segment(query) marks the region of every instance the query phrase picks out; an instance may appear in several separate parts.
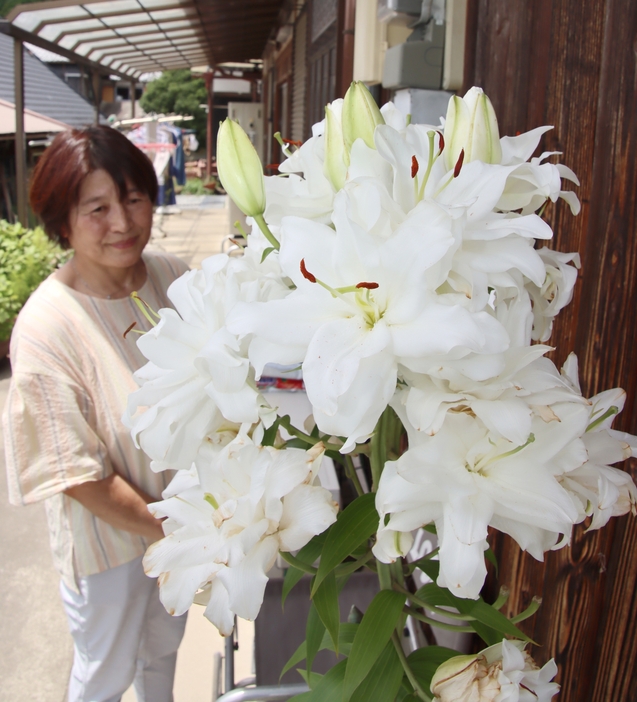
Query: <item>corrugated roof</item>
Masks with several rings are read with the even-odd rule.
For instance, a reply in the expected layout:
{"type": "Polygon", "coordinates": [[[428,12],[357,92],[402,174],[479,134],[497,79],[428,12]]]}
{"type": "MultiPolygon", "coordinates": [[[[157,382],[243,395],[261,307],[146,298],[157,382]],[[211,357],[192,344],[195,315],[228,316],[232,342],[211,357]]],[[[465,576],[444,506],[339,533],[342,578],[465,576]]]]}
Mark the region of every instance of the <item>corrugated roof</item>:
{"type": "MultiPolygon", "coordinates": [[[[24,116],[25,134],[29,135],[36,134],[48,134],[63,131],[68,129],[70,125],[52,119],[29,109],[25,109],[24,116]]],[[[0,135],[11,135],[15,134],[16,123],[15,116],[15,105],[8,101],[0,99],[0,135]]]]}
{"type": "MultiPolygon", "coordinates": [[[[83,127],[94,123],[95,113],[93,106],[78,94],[44,64],[25,50],[24,55],[24,81],[25,107],[38,113],[75,127],[83,127]]],[[[15,103],[14,80],[14,67],[13,38],[0,33],[0,93],[0,98],[11,103],[15,103]]]]}
{"type": "Polygon", "coordinates": [[[16,7],[7,16],[14,28],[30,33],[52,51],[54,45],[122,74],[136,78],[144,72],[248,60],[262,56],[269,35],[276,21],[284,0],[112,0],[108,2],[101,0],[50,0],[16,7]]]}

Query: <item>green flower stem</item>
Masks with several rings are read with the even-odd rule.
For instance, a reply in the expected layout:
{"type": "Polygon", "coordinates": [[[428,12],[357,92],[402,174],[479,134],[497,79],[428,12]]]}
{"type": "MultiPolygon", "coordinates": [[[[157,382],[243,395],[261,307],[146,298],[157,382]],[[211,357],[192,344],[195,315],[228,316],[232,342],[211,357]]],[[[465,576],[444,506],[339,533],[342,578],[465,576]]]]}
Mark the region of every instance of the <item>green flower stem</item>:
{"type": "Polygon", "coordinates": [[[462,621],[475,621],[475,617],[448,611],[437,606],[430,604],[419,598],[408,590],[397,583],[394,582],[393,589],[407,596],[410,601],[422,608],[446,617],[462,621]]]}
{"type": "Polygon", "coordinates": [[[280,554],[283,559],[292,566],[298,569],[311,575],[316,575],[317,569],[304,563],[304,562],[293,556],[287,552],[280,551],[280,554]]]}
{"type": "Polygon", "coordinates": [[[508,587],[502,586],[499,593],[498,597],[492,605],[493,609],[500,610],[506,603],[510,595],[510,591],[508,587]]]}
{"type": "Polygon", "coordinates": [[[395,631],[392,635],[392,641],[399,659],[407,677],[415,692],[418,697],[426,702],[432,702],[432,697],[425,692],[415,676],[409,665],[397,633],[395,631]]]}
{"type": "Polygon", "coordinates": [[[413,573],[415,569],[419,567],[418,563],[422,561],[427,560],[427,561],[432,559],[439,554],[439,548],[435,548],[428,554],[422,557],[417,561],[410,563],[406,564],[408,568],[410,573],[413,573]]]}
{"type": "MultiPolygon", "coordinates": [[[[286,415],[282,417],[281,416],[279,424],[289,433],[309,445],[313,446],[322,441],[322,438],[313,437],[298,429],[292,425],[289,416],[286,415]]],[[[326,451],[336,451],[338,452],[341,447],[328,443],[324,443],[326,451]]]]}
{"type": "Polygon", "coordinates": [[[425,190],[435,159],[433,153],[435,132],[431,130],[427,133],[429,143],[428,164],[427,169],[422,181],[419,192],[417,193],[416,202],[418,202],[423,199],[425,190]]]}
{"type": "Polygon", "coordinates": [[[391,571],[389,565],[382,563],[377,560],[377,573],[381,589],[386,590],[392,590],[392,584],[391,571]]]}
{"type": "Polygon", "coordinates": [[[354,572],[368,563],[372,556],[371,551],[355,561],[346,561],[335,568],[335,573],[337,577],[344,575],[347,575],[354,572]]]}
{"type": "MultiPolygon", "coordinates": [[[[445,623],[422,614],[412,607],[405,606],[403,611],[413,617],[432,626],[451,631],[466,633],[473,633],[474,629],[469,626],[463,626],[445,623]]],[[[444,612],[444,616],[448,616],[448,612],[444,612]]]]}
{"type": "Polygon", "coordinates": [[[542,602],[542,599],[534,596],[529,606],[521,613],[510,619],[515,624],[516,624],[527,619],[535,614],[539,608],[542,602]]]}
{"type": "Polygon", "coordinates": [[[344,455],[345,468],[347,476],[353,483],[357,492],[358,496],[365,494],[355,469],[351,455],[344,455]]]}
{"type": "Polygon", "coordinates": [[[381,475],[386,459],[386,446],[387,432],[386,428],[387,422],[387,414],[390,408],[387,408],[380,417],[374,431],[371,441],[371,452],[370,459],[373,485],[372,491],[377,491],[381,475]]]}
{"type": "Polygon", "coordinates": [[[258,214],[253,216],[254,221],[255,220],[265,237],[275,250],[280,250],[280,243],[274,236],[270,230],[262,214],[258,214]]]}

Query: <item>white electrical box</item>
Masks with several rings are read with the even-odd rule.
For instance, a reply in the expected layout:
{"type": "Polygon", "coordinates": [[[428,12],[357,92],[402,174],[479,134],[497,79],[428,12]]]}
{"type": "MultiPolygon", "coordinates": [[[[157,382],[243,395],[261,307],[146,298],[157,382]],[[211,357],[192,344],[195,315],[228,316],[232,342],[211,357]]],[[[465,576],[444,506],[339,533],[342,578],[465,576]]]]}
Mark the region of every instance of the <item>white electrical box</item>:
{"type": "Polygon", "coordinates": [[[228,115],[230,119],[237,121],[247,134],[255,148],[262,162],[263,162],[263,103],[241,102],[228,102],[228,115]]]}

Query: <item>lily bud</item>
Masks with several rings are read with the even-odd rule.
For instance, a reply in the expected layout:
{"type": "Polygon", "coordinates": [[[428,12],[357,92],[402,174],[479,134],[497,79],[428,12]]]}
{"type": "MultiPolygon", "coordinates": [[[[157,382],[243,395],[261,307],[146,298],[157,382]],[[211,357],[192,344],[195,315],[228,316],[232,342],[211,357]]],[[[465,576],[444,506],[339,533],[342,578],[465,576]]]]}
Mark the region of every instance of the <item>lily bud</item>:
{"type": "Polygon", "coordinates": [[[217,165],[219,178],[225,190],[238,207],[245,215],[254,217],[263,214],[266,203],[262,165],[258,155],[248,136],[238,123],[230,119],[226,119],[221,124],[218,132],[217,143],[217,165]]]}
{"type": "Polygon", "coordinates": [[[472,87],[463,98],[455,96],[450,99],[445,122],[444,139],[446,146],[444,151],[445,163],[449,170],[453,168],[459,157],[460,153],[464,148],[464,162],[479,160],[488,163],[500,163],[502,158],[497,119],[493,106],[487,95],[479,87],[472,87]]]}
{"type": "Polygon", "coordinates": [[[343,139],[343,133],[340,120],[334,111],[331,105],[327,105],[325,109],[326,116],[325,135],[325,157],[323,169],[326,177],[329,181],[334,189],[338,191],[344,186],[346,178],[349,159],[349,155],[343,139]]]}
{"type": "Polygon", "coordinates": [[[497,676],[502,665],[488,667],[484,656],[480,655],[455,656],[439,666],[434,675],[431,682],[431,690],[435,697],[436,702],[494,702],[502,689],[497,676]]]}
{"type": "Polygon", "coordinates": [[[368,147],[375,149],[374,134],[376,127],[380,124],[385,124],[384,119],[376,102],[365,85],[359,81],[354,81],[345,94],[342,116],[342,127],[344,140],[348,151],[351,150],[353,144],[357,138],[361,138],[368,147]]]}

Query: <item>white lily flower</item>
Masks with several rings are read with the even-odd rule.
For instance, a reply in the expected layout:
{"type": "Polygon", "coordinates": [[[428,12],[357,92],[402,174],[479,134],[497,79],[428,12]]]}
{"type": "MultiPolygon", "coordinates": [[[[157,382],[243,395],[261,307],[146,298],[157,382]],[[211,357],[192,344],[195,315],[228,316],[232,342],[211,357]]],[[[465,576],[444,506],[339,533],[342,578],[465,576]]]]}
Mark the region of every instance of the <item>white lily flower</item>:
{"type": "Polygon", "coordinates": [[[130,395],[124,423],[131,428],[134,440],[152,459],[153,470],[174,469],[188,469],[205,441],[214,441],[217,432],[224,432],[228,424],[254,423],[271,414],[271,410],[256,389],[244,346],[225,328],[225,315],[237,299],[263,299],[262,295],[277,294],[277,288],[288,290],[274,277],[269,279],[255,270],[254,251],[239,259],[231,259],[223,254],[205,260],[201,271],[189,271],[171,285],[167,294],[177,309],[160,310],[160,324],[139,339],[138,346],[150,362],[134,375],[142,387],[130,395]]]}
{"type": "MultiPolygon", "coordinates": [[[[265,177],[266,201],[265,218],[271,227],[280,227],[282,216],[295,215],[325,223],[330,223],[333,207],[334,191],[331,184],[324,174],[325,146],[324,140],[325,120],[312,126],[313,136],[287,158],[279,167],[280,176],[265,177]]],[[[336,101],[332,105],[333,109],[340,101],[336,101]]]]}
{"type": "Polygon", "coordinates": [[[431,690],[435,697],[435,702],[548,702],[559,692],[559,685],[551,682],[557,672],[557,667],[552,659],[540,669],[525,650],[525,644],[520,641],[505,640],[488,648],[476,655],[458,656],[448,660],[437,669],[432,679],[431,690]]]}
{"type": "Polygon", "coordinates": [[[440,207],[423,201],[396,229],[389,238],[375,236],[348,218],[348,191],[338,194],[334,216],[336,229],[291,217],[282,222],[280,260],[282,270],[297,287],[284,299],[251,305],[237,304],[227,321],[232,332],[240,335],[255,334],[248,353],[258,376],[266,363],[302,363],[305,384],[318,427],[325,433],[348,437],[342,451],[347,452],[372,432],[376,423],[395,391],[398,362],[410,367],[412,360],[454,352],[458,354],[501,352],[509,344],[505,332],[494,318],[486,312],[471,313],[463,306],[435,293],[446,276],[446,270],[438,265],[454,242],[451,219],[440,207]]]}
{"type": "MultiPolygon", "coordinates": [[[[551,407],[558,421],[547,422],[536,416],[531,420],[532,433],[525,444],[518,445],[493,435],[480,420],[466,413],[448,414],[438,433],[431,437],[410,433],[410,448],[396,461],[386,463],[375,501],[381,525],[374,553],[381,561],[391,562],[400,554],[396,545],[392,552],[383,547],[392,540],[382,532],[391,532],[397,545],[401,533],[407,533],[432,522],[436,524],[440,545],[440,573],[438,584],[460,597],[477,598],[487,573],[483,553],[487,546],[487,528],[491,526],[510,535],[522,548],[541,561],[545,550],[555,547],[561,534],[567,538],[579,515],[569,494],[557,481],[559,476],[580,466],[586,461],[586,452],[580,437],[584,434],[588,419],[588,408],[580,403],[559,403],[551,407]]],[[[400,544],[403,549],[410,545],[408,538],[400,544]]]]}
{"type": "Polygon", "coordinates": [[[546,274],[545,280],[541,286],[537,286],[532,280],[526,286],[533,302],[533,313],[534,321],[532,335],[534,341],[546,342],[550,338],[554,319],[559,312],[572,300],[574,288],[580,266],[580,258],[578,253],[565,254],[544,247],[537,251],[545,266],[546,274]]]}
{"type": "Polygon", "coordinates": [[[440,429],[449,411],[472,411],[494,435],[504,438],[516,445],[522,445],[527,441],[531,432],[532,417],[538,416],[545,421],[557,421],[557,416],[551,411],[551,405],[561,402],[577,402],[588,406],[587,401],[571,389],[550,360],[542,357],[551,347],[535,345],[512,349],[501,355],[505,366],[497,376],[482,380],[476,380],[459,371],[456,366],[441,359],[439,365],[428,374],[415,374],[403,369],[401,376],[406,383],[399,390],[391,403],[402,416],[405,412],[410,426],[431,436],[440,429]]]}
{"type": "Polygon", "coordinates": [[[144,559],[144,567],[147,575],[159,578],[160,598],[170,614],[179,615],[188,609],[202,587],[209,598],[205,615],[225,637],[232,632],[234,615],[250,620],[255,620],[262,604],[267,575],[279,551],[299,550],[315,535],[320,533],[335,521],[337,508],[328,490],[314,484],[324,449],[320,443],[307,452],[299,449],[278,450],[255,445],[245,434],[240,434],[205,466],[198,465],[199,480],[195,482],[195,474],[192,470],[185,476],[176,475],[180,490],[170,485],[163,501],[149,505],[150,510],[157,518],[166,518],[163,524],[167,536],[149,548],[144,559]]]}
{"type": "MultiPolygon", "coordinates": [[[[588,530],[600,529],[614,516],[620,516],[630,512],[637,516],[637,489],[630,474],[611,465],[637,455],[637,437],[611,428],[614,417],[622,411],[627,394],[619,387],[598,394],[589,400],[590,410],[589,423],[581,439],[587,451],[587,461],[581,466],[563,475],[559,481],[571,495],[579,512],[578,523],[588,517],[592,517],[588,530]]],[[[568,360],[568,366],[564,373],[577,378],[577,359],[572,353],[568,360]]]]}

